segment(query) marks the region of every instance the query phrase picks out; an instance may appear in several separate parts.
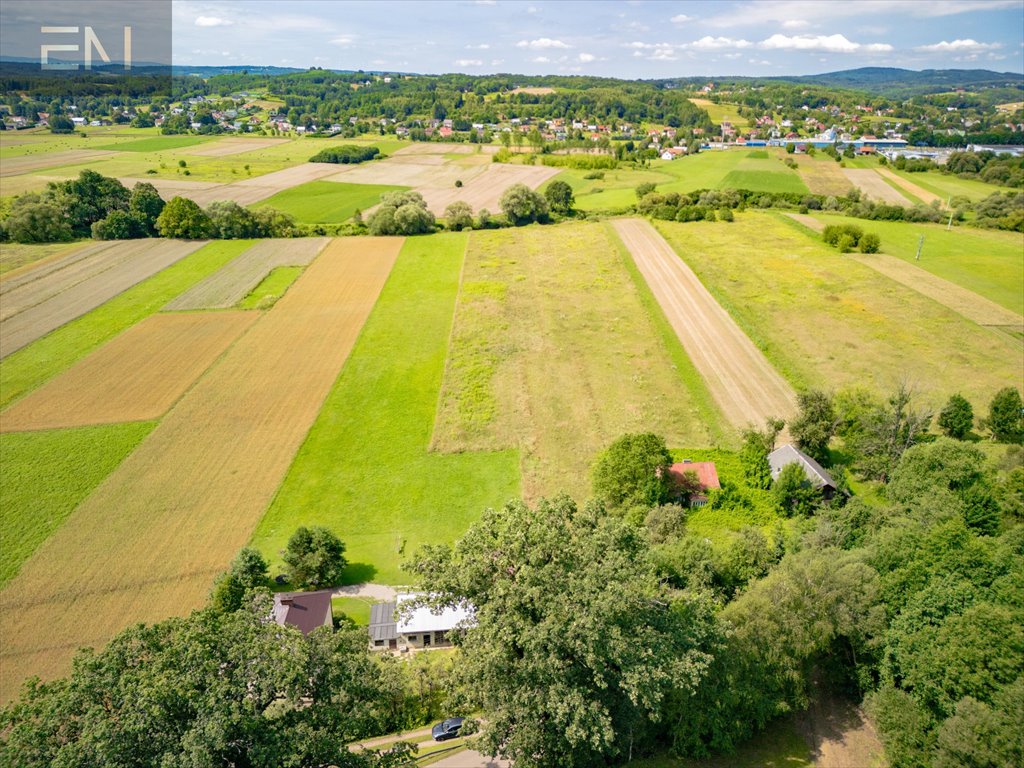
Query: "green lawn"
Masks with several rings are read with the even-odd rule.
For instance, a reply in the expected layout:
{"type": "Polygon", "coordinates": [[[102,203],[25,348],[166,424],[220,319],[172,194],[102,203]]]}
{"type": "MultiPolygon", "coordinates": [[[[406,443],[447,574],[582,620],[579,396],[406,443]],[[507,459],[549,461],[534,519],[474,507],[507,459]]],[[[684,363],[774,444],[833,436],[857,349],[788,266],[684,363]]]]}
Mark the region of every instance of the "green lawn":
{"type": "Polygon", "coordinates": [[[112,299],[99,307],[61,327],[7,357],[0,368],[0,408],[4,406],[68,367],[107,340],[159,309],[171,299],[214,272],[253,244],[252,240],[212,242],[169,267],[112,299]]]}
{"type": "Polygon", "coordinates": [[[962,179],[954,175],[949,175],[936,171],[910,173],[891,168],[896,174],[945,199],[957,196],[963,196],[975,202],[997,192],[1002,193],[1012,191],[1011,188],[994,185],[972,179],[962,179]]]}
{"type": "Polygon", "coordinates": [[[351,597],[332,597],[332,612],[335,618],[339,618],[345,616],[352,620],[357,626],[368,626],[370,618],[370,609],[373,601],[367,598],[351,597]]]}
{"type": "Polygon", "coordinates": [[[462,233],[408,239],[363,331],[270,508],[253,536],[253,542],[272,562],[272,568],[280,567],[279,552],[299,525],[328,525],[346,544],[350,565],[346,581],[408,582],[398,564],[424,543],[454,542],[487,507],[497,507],[519,493],[518,458],[516,451],[484,452],[443,455],[428,451],[467,239],[462,233]]]}
{"type": "Polygon", "coordinates": [[[213,136],[189,135],[162,136],[126,141],[121,141],[113,144],[89,147],[100,150],[109,150],[135,152],[157,152],[178,149],[210,141],[213,136]]]}
{"type": "Polygon", "coordinates": [[[152,429],[155,421],[19,433],[0,433],[0,455],[3,467],[0,478],[0,587],[15,576],[21,565],[50,534],[57,529],[78,504],[117,466],[152,429]]]}
{"type": "Polygon", "coordinates": [[[909,380],[921,394],[923,403],[939,409],[951,393],[959,391],[975,403],[988,402],[996,390],[1019,381],[1024,365],[1024,351],[1009,338],[981,327],[941,305],[824,245],[793,223],[783,222],[773,214],[749,212],[737,215],[735,223],[699,222],[689,224],[655,221],[655,225],[746,333],[793,386],[832,389],[859,385],[888,396],[900,380],[909,380]]]}
{"type": "Polygon", "coordinates": [[[882,243],[882,252],[902,259],[1020,314],[1024,314],[1024,236],[1018,233],[979,229],[962,226],[948,230],[941,224],[871,221],[818,213],[815,217],[826,223],[849,223],[878,234],[882,243]],[[925,238],[920,261],[914,261],[919,239],[923,234],[925,238]]]}
{"type": "Polygon", "coordinates": [[[244,298],[236,305],[241,309],[269,309],[287,290],[303,271],[304,267],[276,267],[244,298]]]}
{"type": "Polygon", "coordinates": [[[731,171],[725,176],[718,186],[724,189],[744,189],[765,192],[808,193],[807,187],[797,174],[784,167],[783,171],[775,170],[747,170],[739,169],[731,171]]]}
{"type": "Polygon", "coordinates": [[[290,214],[302,223],[341,223],[352,217],[356,210],[365,210],[379,203],[381,194],[394,191],[403,191],[409,188],[401,186],[356,184],[326,181],[312,181],[278,193],[253,207],[272,207],[290,214]]]}

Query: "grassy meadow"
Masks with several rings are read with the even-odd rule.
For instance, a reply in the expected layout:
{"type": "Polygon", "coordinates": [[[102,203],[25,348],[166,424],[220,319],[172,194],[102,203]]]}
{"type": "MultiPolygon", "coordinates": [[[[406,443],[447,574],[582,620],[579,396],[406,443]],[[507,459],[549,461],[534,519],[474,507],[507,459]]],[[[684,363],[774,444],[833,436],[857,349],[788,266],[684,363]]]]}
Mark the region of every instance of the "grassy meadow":
{"type": "Polygon", "coordinates": [[[348,582],[371,580],[393,584],[407,581],[398,564],[424,543],[454,542],[487,507],[499,506],[519,493],[518,458],[514,450],[443,455],[429,450],[467,237],[458,233],[408,239],[353,350],[252,541],[272,562],[272,568],[280,568],[279,553],[299,525],[325,525],[336,531],[347,544],[348,582]]]}
{"type": "Polygon", "coordinates": [[[212,242],[90,312],[59,328],[7,357],[0,368],[0,409],[68,367],[105,341],[158,310],[171,299],[214,272],[253,244],[253,240],[214,241],[212,242]]]}
{"type": "Polygon", "coordinates": [[[276,267],[245,297],[236,305],[241,309],[269,309],[287,290],[303,271],[304,267],[276,267]]]}
{"type": "Polygon", "coordinates": [[[73,510],[153,428],[154,421],[102,426],[14,433],[0,433],[0,453],[3,457],[3,470],[0,474],[0,496],[3,500],[3,513],[0,517],[0,588],[15,575],[21,565],[49,535],[55,531],[73,510]]]}
{"type": "Polygon", "coordinates": [[[5,242],[0,253],[0,275],[7,276],[17,270],[40,261],[59,258],[69,254],[93,242],[92,240],[82,240],[73,242],[64,242],[41,244],[28,244],[5,242]]]}
{"type": "Polygon", "coordinates": [[[708,99],[698,98],[690,98],[689,101],[706,111],[714,124],[719,124],[723,121],[730,121],[735,128],[744,128],[749,126],[749,121],[745,118],[740,116],[737,105],[726,103],[716,103],[708,99]]]}
{"type": "Polygon", "coordinates": [[[976,325],[948,309],[824,245],[804,228],[769,213],[739,213],[734,223],[708,222],[689,224],[655,221],[657,228],[750,337],[795,388],[818,387],[833,390],[848,386],[862,386],[888,395],[900,380],[906,379],[937,409],[951,393],[960,392],[976,403],[988,402],[996,390],[1018,381],[1024,366],[1024,353],[1017,342],[976,325]]]}
{"type": "Polygon", "coordinates": [[[881,236],[882,252],[902,259],[1024,316],[1024,238],[1018,233],[960,227],[949,229],[940,224],[871,221],[827,214],[816,214],[815,218],[825,223],[853,224],[881,236]],[[919,238],[923,235],[925,239],[920,260],[915,260],[919,238]]]}
{"type": "Polygon", "coordinates": [[[528,500],[565,491],[579,500],[590,496],[589,468],[597,454],[623,432],[653,431],[664,435],[670,445],[708,445],[712,439],[709,423],[717,423],[717,412],[705,413],[707,404],[699,378],[680,369],[683,360],[669,353],[680,342],[668,339],[654,323],[609,229],[601,224],[572,223],[549,227],[538,226],[471,233],[432,446],[442,451],[519,449],[523,491],[528,500]]]}
{"type": "Polygon", "coordinates": [[[363,211],[379,203],[381,194],[394,191],[404,191],[409,188],[401,186],[360,184],[328,181],[312,181],[284,190],[252,207],[272,207],[294,216],[297,221],[304,223],[341,223],[351,218],[357,210],[363,211]]]}

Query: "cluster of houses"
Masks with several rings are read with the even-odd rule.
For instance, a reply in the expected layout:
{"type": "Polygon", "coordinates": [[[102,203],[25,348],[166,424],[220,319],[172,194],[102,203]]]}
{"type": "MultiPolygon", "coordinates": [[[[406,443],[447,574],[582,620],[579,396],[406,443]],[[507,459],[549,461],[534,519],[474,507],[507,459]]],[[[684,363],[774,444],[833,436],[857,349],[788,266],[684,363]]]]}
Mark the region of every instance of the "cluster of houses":
{"type": "MultiPolygon", "coordinates": [[[[471,625],[474,620],[472,606],[457,606],[438,609],[416,604],[422,593],[406,592],[397,594],[394,600],[372,604],[367,632],[368,649],[378,652],[404,653],[452,647],[451,634],[455,629],[471,625]]],[[[294,626],[306,635],[321,627],[333,627],[332,590],[274,594],[273,619],[282,626],[294,626]]],[[[784,445],[771,452],[768,457],[772,479],[776,480],[786,466],[795,463],[800,466],[810,486],[817,489],[825,499],[831,499],[837,489],[833,478],[819,463],[792,445],[784,445]]],[[[699,489],[691,494],[688,501],[689,507],[700,507],[708,504],[710,492],[721,487],[715,463],[684,460],[670,466],[670,476],[678,482],[683,480],[685,474],[692,473],[699,481],[699,489]]]]}

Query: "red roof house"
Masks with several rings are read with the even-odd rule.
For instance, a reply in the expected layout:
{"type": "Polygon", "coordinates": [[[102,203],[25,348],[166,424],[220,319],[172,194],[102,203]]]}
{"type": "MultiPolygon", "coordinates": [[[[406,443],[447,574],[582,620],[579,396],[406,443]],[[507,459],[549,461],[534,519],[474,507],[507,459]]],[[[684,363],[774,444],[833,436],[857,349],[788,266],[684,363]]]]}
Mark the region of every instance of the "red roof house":
{"type": "Polygon", "coordinates": [[[702,493],[690,496],[689,503],[690,507],[697,507],[705,505],[708,500],[706,492],[712,489],[717,489],[721,487],[714,462],[693,462],[688,459],[674,464],[670,467],[669,473],[670,479],[677,483],[681,483],[685,472],[693,472],[699,480],[702,493]]]}

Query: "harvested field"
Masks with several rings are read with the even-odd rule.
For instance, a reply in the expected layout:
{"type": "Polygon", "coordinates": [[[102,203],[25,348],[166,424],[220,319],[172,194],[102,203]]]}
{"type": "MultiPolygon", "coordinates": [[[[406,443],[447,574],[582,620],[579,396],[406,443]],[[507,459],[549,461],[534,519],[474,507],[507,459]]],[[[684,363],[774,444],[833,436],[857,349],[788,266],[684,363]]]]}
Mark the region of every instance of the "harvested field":
{"type": "Polygon", "coordinates": [[[214,182],[193,181],[174,179],[163,179],[155,177],[144,178],[138,177],[123,177],[118,180],[130,189],[137,183],[148,183],[153,185],[164,199],[168,201],[175,196],[180,196],[194,199],[208,190],[219,188],[227,185],[214,182]]]}
{"type": "Polygon", "coordinates": [[[328,238],[303,238],[299,239],[274,239],[262,240],[213,274],[167,304],[164,310],[194,310],[232,307],[246,296],[276,267],[289,266],[305,266],[311,263],[320,251],[330,242],[328,238]]]}
{"type": "Polygon", "coordinates": [[[856,187],[869,198],[886,203],[904,206],[910,205],[911,201],[891,186],[873,169],[860,169],[842,168],[843,173],[852,185],[856,187]]]}
{"type": "Polygon", "coordinates": [[[843,173],[844,169],[830,158],[819,160],[804,154],[790,156],[797,162],[800,175],[811,193],[816,194],[836,196],[844,196],[851,188],[851,180],[843,173]]]}
{"type": "Polygon", "coordinates": [[[10,301],[18,311],[0,321],[0,358],[4,358],[42,336],[105,302],[125,290],[171,265],[203,246],[204,241],[139,240],[114,243],[92,255],[104,265],[102,271],[89,271],[87,264],[74,259],[64,268],[11,290],[4,296],[5,312],[10,301]],[[72,271],[67,277],[63,274],[67,269],[72,271]]]}
{"type": "Polygon", "coordinates": [[[895,281],[935,301],[980,325],[1003,326],[1015,326],[1024,330],[1024,317],[1009,310],[967,289],[946,280],[901,259],[881,253],[875,254],[849,253],[849,257],[877,271],[895,281]]]}
{"type": "Polygon", "coordinates": [[[350,166],[344,170],[339,170],[345,166],[335,166],[339,169],[336,174],[326,177],[325,181],[359,184],[386,185],[410,187],[422,192],[424,188],[454,188],[455,180],[462,180],[465,184],[474,176],[484,171],[484,166],[468,168],[449,163],[439,155],[410,156],[389,158],[381,161],[350,166]]]}
{"type": "Polygon", "coordinates": [[[197,378],[260,316],[256,312],[232,312],[153,315],[131,328],[15,404],[0,415],[0,432],[23,431],[147,420],[162,416],[197,378]]]}
{"type": "Polygon", "coordinates": [[[66,672],[75,647],[102,644],[127,625],[184,614],[203,603],[214,577],[246,541],[273,496],[356,339],[388,275],[403,240],[395,238],[336,239],[274,307],[262,316],[171,410],[130,456],[83,502],[25,564],[0,595],[0,700],[10,700],[23,679],[35,673],[48,678],[66,672]],[[31,593],[31,605],[22,597],[31,593]]]}
{"type": "Polygon", "coordinates": [[[519,93],[537,95],[546,95],[555,93],[555,89],[548,87],[518,87],[508,92],[511,94],[519,93]]]}
{"type": "Polygon", "coordinates": [[[204,207],[215,201],[233,201],[245,206],[260,201],[277,193],[303,183],[336,174],[341,166],[327,163],[306,163],[296,166],[227,184],[196,181],[153,179],[131,177],[119,179],[127,187],[141,181],[152,183],[165,199],[178,195],[187,197],[204,207]]]}
{"type": "Polygon", "coordinates": [[[5,158],[0,163],[0,177],[14,176],[52,167],[81,164],[100,158],[105,158],[118,154],[112,151],[90,150],[67,150],[69,151],[45,153],[5,158]]]}
{"type": "Polygon", "coordinates": [[[233,138],[228,138],[212,142],[200,149],[190,150],[188,155],[217,157],[228,156],[266,148],[282,144],[289,143],[290,139],[278,138],[261,138],[257,139],[233,138]]]}
{"type": "Polygon", "coordinates": [[[945,205],[945,199],[934,193],[929,191],[918,185],[895,173],[890,169],[886,167],[879,167],[876,170],[882,177],[889,180],[907,192],[916,197],[926,204],[937,201],[941,204],[945,205]]]}
{"type": "Polygon", "coordinates": [[[574,223],[545,228],[538,227],[471,233],[431,448],[450,453],[518,448],[524,495],[530,500],[564,491],[578,499],[590,494],[589,468],[596,455],[623,432],[653,431],[665,436],[670,445],[707,445],[710,441],[708,422],[646,308],[612,233],[600,224],[574,223]]]}
{"type": "Polygon", "coordinates": [[[484,167],[482,172],[467,179],[463,178],[464,186],[456,189],[453,185],[445,187],[424,187],[417,190],[423,195],[429,209],[437,215],[442,215],[449,204],[457,200],[466,201],[475,212],[484,207],[495,213],[500,210],[500,196],[510,186],[520,182],[535,189],[549,179],[561,172],[561,168],[554,167],[501,164],[492,164],[484,167]]]}
{"type": "Polygon", "coordinates": [[[410,144],[392,153],[392,157],[399,157],[413,155],[420,155],[471,154],[484,151],[489,147],[485,145],[478,145],[451,143],[411,142],[410,144]]]}
{"type": "MultiPolygon", "coordinates": [[[[4,243],[3,251],[0,255],[0,296],[18,286],[54,270],[54,264],[84,249],[92,249],[101,245],[92,240],[84,241],[41,244],[4,243]]],[[[4,310],[0,306],[0,314],[4,310]]]]}
{"type": "Polygon", "coordinates": [[[769,418],[790,418],[796,410],[794,391],[702,284],[690,268],[648,222],[636,218],[614,221],[614,227],[631,253],[689,356],[705,380],[722,413],[739,429],[751,424],[761,425],[769,418]]]}

